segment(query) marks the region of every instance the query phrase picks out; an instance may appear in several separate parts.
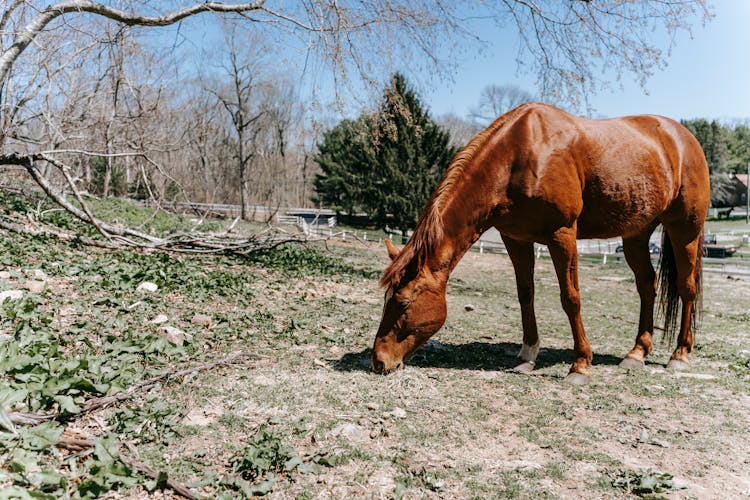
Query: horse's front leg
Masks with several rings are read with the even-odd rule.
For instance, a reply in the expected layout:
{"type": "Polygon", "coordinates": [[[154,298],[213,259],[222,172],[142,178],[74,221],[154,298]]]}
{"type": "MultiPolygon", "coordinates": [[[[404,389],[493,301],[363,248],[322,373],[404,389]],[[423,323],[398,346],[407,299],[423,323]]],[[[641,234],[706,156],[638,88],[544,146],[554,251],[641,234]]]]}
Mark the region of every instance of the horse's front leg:
{"type": "Polygon", "coordinates": [[[589,381],[589,370],[592,359],[592,352],[583,327],[580,311],[581,303],[578,279],[578,264],[576,240],[576,225],[571,228],[563,228],[555,232],[548,245],[560,286],[562,307],[567,315],[571,326],[574,342],[574,361],[566,378],[569,383],[576,384],[583,384],[589,381]]]}
{"type": "Polygon", "coordinates": [[[534,368],[539,349],[539,340],[534,307],[534,266],[535,260],[533,243],[516,240],[506,236],[502,236],[504,242],[515,271],[518,297],[521,309],[523,336],[523,344],[518,356],[523,362],[514,369],[525,374],[531,372],[534,368]]]}

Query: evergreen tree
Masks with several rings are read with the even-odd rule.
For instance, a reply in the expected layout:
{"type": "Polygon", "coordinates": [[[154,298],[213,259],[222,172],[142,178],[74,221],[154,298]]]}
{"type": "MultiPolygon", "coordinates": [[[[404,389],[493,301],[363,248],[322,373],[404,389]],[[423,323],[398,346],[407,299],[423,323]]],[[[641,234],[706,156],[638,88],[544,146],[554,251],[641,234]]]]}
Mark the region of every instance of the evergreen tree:
{"type": "Polygon", "coordinates": [[[457,150],[451,146],[449,134],[433,121],[413,90],[408,85],[403,75],[395,73],[384,92],[382,101],[374,116],[363,115],[356,121],[344,121],[324,134],[323,141],[318,145],[319,153],[315,158],[324,173],[316,177],[315,185],[319,200],[340,210],[353,211],[364,210],[379,227],[391,225],[405,233],[415,227],[419,215],[457,150]]]}
{"type": "Polygon", "coordinates": [[[407,83],[403,75],[396,73],[385,90],[380,108],[376,116],[373,138],[376,157],[373,180],[366,201],[368,212],[379,225],[392,224],[404,234],[415,226],[421,212],[456,152],[455,148],[451,146],[449,134],[433,121],[414,91],[407,83]]]}
{"type": "Polygon", "coordinates": [[[318,145],[318,152],[314,159],[323,171],[317,175],[313,183],[318,196],[312,201],[321,203],[341,213],[353,214],[364,209],[363,199],[371,173],[373,158],[371,139],[371,126],[367,117],[363,116],[356,120],[344,120],[332,129],[324,132],[322,141],[318,145]]]}

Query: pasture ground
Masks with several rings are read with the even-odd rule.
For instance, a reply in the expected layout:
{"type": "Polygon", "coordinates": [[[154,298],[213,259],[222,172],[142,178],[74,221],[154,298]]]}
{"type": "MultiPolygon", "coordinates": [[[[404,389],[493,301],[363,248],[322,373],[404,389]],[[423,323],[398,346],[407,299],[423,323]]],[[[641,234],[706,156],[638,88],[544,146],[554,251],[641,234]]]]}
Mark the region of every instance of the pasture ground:
{"type": "Polygon", "coordinates": [[[7,411],[63,414],[58,420],[35,427],[15,425],[16,435],[0,427],[0,486],[11,495],[173,498],[167,477],[187,486],[198,496],[231,498],[268,492],[274,498],[623,498],[635,495],[662,495],[669,498],[742,498],[750,494],[750,282],[714,273],[705,275],[704,312],[689,372],[673,373],[664,368],[673,347],[658,343],[644,370],[623,371],[616,365],[633,344],[638,315],[638,300],[632,275],[623,263],[580,265],[584,322],[595,353],[591,384],[574,388],[562,382],[572,357],[572,341],[550,260],[536,262],[537,311],[542,347],[536,372],[531,377],[511,372],[522,338],[512,268],[507,256],[467,254],[454,273],[448,291],[449,317],[443,329],[400,372],[384,377],[369,373],[369,355],[383,302],[377,279],[387,260],[385,249],[356,243],[338,244],[312,251],[288,247],[247,260],[213,257],[199,259],[127,252],[105,252],[0,232],[0,290],[29,289],[32,281],[44,281],[44,290],[26,291],[23,300],[3,302],[0,312],[0,398],[7,411]],[[123,391],[151,377],[242,351],[252,355],[240,362],[164,381],[126,401],[80,416],[79,412],[91,398],[123,391]],[[155,480],[136,472],[121,459],[126,453],[162,473],[155,480]],[[75,451],[58,446],[60,437],[72,435],[95,443],[94,448],[75,451]],[[145,280],[160,285],[152,294],[135,290],[145,280]]]}

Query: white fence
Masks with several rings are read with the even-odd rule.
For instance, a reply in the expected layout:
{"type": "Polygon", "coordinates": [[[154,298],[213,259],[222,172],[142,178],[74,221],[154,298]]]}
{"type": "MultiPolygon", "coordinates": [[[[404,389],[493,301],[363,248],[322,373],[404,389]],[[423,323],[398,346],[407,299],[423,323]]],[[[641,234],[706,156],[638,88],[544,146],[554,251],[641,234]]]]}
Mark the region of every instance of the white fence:
{"type": "MultiPolygon", "coordinates": [[[[364,230],[335,230],[337,223],[334,211],[325,209],[297,208],[274,208],[263,206],[254,206],[247,209],[261,218],[267,218],[275,214],[276,223],[284,225],[293,225],[299,227],[306,235],[338,240],[382,243],[382,238],[364,230]]],[[[578,253],[583,259],[597,261],[603,263],[624,262],[623,254],[616,251],[621,244],[621,238],[603,240],[578,240],[578,253]]],[[[743,258],[744,255],[737,254],[729,259],[704,259],[707,271],[716,270],[723,272],[736,271],[740,273],[749,272],[750,258],[743,258]]],[[[195,210],[200,212],[221,214],[227,216],[239,216],[241,206],[228,204],[180,203],[176,207],[185,210],[195,210]]],[[[480,238],[471,250],[483,253],[508,254],[498,232],[492,229],[480,238]]],[[[750,235],[748,231],[729,231],[715,234],[717,244],[740,241],[745,245],[750,244],[750,235]]],[[[535,248],[537,257],[550,256],[546,246],[537,244],[535,248]]],[[[661,235],[658,230],[651,239],[660,245],[661,235]]],[[[656,259],[659,254],[652,254],[656,259]]]]}

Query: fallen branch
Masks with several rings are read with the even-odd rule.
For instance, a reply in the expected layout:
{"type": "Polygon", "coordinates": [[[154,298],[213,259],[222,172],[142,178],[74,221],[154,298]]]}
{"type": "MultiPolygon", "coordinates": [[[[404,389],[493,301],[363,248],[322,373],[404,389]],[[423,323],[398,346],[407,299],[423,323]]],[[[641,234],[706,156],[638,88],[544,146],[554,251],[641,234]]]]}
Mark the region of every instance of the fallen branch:
{"type": "MultiPolygon", "coordinates": [[[[122,461],[134,469],[146,475],[155,480],[160,481],[160,473],[151,468],[146,464],[135,459],[127,456],[121,453],[120,457],[122,461]]],[[[198,500],[199,497],[195,495],[185,486],[170,478],[167,478],[164,484],[170,489],[182,497],[192,500],[198,500]]]]}
{"type": "Polygon", "coordinates": [[[326,239],[298,234],[291,234],[270,226],[265,231],[243,238],[229,236],[237,220],[223,233],[197,233],[192,230],[187,233],[174,233],[161,238],[126,226],[112,224],[97,218],[84,199],[70,174],[70,166],[44,153],[0,155],[0,165],[12,165],[24,168],[31,177],[47,196],[63,209],[81,221],[94,227],[103,238],[97,239],[43,225],[33,220],[31,229],[26,224],[5,216],[0,219],[0,227],[17,233],[28,234],[46,234],[65,241],[79,241],[86,245],[107,248],[133,248],[191,254],[209,254],[220,253],[246,256],[258,251],[268,250],[287,243],[306,244],[326,239]],[[47,162],[61,172],[79,206],[71,202],[62,191],[55,188],[47,177],[38,169],[37,162],[47,162]]]}
{"type": "Polygon", "coordinates": [[[139,392],[147,390],[168,379],[185,377],[185,376],[234,363],[243,358],[249,358],[260,359],[259,355],[249,353],[240,352],[231,355],[219,360],[205,363],[194,367],[163,374],[141,382],[132,387],[125,392],[92,399],[87,402],[79,413],[75,414],[76,418],[87,414],[113,404],[121,402],[129,399],[139,392]]]}
{"type": "Polygon", "coordinates": [[[56,444],[57,447],[60,448],[75,452],[79,452],[85,450],[93,448],[95,445],[94,441],[84,438],[67,436],[65,434],[61,435],[56,444]]]}
{"type": "Polygon", "coordinates": [[[61,413],[37,414],[18,412],[8,412],[9,420],[16,424],[34,426],[52,420],[59,420],[76,419],[103,408],[132,398],[138,393],[152,388],[165,380],[184,377],[188,375],[205,371],[237,362],[242,359],[258,359],[262,357],[255,354],[240,352],[228,356],[219,360],[204,363],[193,367],[162,374],[141,382],[131,387],[127,391],[88,400],[81,410],[77,413],[63,416],[61,413]]]}
{"type": "MultiPolygon", "coordinates": [[[[67,436],[63,434],[59,439],[56,446],[63,449],[78,453],[79,452],[92,449],[96,443],[92,440],[83,438],[67,436]]],[[[144,463],[136,459],[125,454],[121,450],[120,455],[122,462],[139,472],[155,480],[159,481],[161,477],[160,473],[144,463]]],[[[167,478],[163,485],[172,490],[177,494],[185,498],[192,500],[197,500],[199,497],[195,495],[187,487],[172,479],[167,478]]],[[[124,448],[121,442],[120,449],[124,448]]]]}
{"type": "Polygon", "coordinates": [[[120,246],[109,241],[99,240],[76,234],[69,233],[48,227],[41,227],[35,224],[33,225],[22,224],[15,222],[11,222],[0,218],[0,228],[19,234],[36,236],[41,235],[51,236],[59,239],[63,241],[79,241],[85,245],[111,249],[116,249],[120,246]]]}

